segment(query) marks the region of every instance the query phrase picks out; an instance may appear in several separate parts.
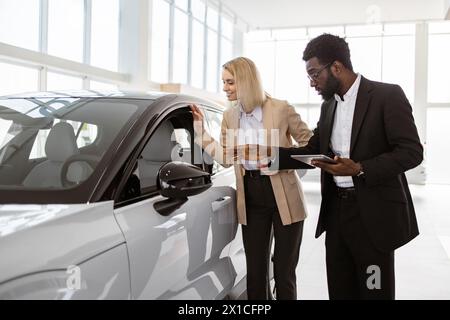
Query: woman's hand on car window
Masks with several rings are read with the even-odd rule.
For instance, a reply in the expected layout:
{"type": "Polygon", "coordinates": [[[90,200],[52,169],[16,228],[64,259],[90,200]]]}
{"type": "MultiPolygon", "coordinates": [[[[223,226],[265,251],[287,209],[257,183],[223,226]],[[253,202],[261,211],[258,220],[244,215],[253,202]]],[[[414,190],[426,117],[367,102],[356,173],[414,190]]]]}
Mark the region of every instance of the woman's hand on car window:
{"type": "Polygon", "coordinates": [[[196,134],[202,134],[204,131],[204,116],[202,112],[198,106],[194,104],[193,104],[189,106],[192,112],[194,124],[194,130],[196,134]]]}

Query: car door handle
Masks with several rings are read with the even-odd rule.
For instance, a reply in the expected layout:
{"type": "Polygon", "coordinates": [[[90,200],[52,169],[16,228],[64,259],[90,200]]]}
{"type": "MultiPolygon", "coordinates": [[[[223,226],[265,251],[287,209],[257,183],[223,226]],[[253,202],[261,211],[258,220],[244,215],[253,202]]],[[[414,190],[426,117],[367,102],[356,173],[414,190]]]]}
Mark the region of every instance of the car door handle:
{"type": "Polygon", "coordinates": [[[226,196],[218,199],[213,202],[212,203],[212,208],[213,212],[217,211],[223,208],[229,204],[232,200],[230,196],[226,196]]]}

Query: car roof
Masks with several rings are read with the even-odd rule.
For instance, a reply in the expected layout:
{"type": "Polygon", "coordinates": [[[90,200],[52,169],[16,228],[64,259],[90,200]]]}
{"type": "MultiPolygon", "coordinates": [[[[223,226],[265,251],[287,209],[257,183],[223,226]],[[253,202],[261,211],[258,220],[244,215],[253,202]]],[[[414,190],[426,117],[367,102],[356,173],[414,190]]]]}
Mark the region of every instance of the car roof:
{"type": "Polygon", "coordinates": [[[6,99],[23,98],[35,98],[39,99],[46,98],[106,98],[111,97],[116,98],[141,99],[145,99],[154,100],[164,96],[171,95],[171,93],[154,91],[140,92],[127,91],[111,90],[59,90],[57,91],[35,92],[30,92],[1,96],[0,98],[6,99]]]}
{"type": "Polygon", "coordinates": [[[214,106],[223,111],[224,111],[225,106],[217,102],[215,102],[207,98],[178,93],[173,93],[154,91],[148,91],[144,92],[140,91],[130,91],[108,90],[60,90],[56,91],[51,91],[31,92],[21,93],[3,96],[0,96],[0,99],[43,99],[66,98],[89,98],[93,99],[100,98],[129,99],[156,100],[163,97],[172,97],[173,101],[201,103],[207,103],[214,106]]]}

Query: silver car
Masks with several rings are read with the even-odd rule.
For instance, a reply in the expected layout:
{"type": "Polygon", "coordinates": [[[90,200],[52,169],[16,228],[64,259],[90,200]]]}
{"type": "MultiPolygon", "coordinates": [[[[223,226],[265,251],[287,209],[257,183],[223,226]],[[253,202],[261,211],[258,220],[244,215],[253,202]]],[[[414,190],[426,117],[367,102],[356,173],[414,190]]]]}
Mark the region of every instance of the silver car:
{"type": "Polygon", "coordinates": [[[187,105],[195,103],[203,108],[210,131],[219,134],[223,109],[214,103],[185,95],[104,93],[88,92],[45,93],[0,97],[0,299],[215,299],[238,298],[245,294],[245,257],[236,217],[235,178],[232,168],[225,169],[206,155],[193,141],[192,115],[187,105]]]}

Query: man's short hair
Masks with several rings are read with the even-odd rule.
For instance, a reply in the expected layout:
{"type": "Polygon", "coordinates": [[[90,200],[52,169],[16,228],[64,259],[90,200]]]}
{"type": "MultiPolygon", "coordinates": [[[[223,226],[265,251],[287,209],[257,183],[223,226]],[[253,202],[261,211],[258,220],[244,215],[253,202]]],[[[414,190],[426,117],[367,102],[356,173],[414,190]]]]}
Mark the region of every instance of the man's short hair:
{"type": "Polygon", "coordinates": [[[353,71],[352,64],[350,58],[350,50],[348,44],[345,39],[335,35],[329,34],[323,34],[311,40],[307,45],[303,53],[303,60],[307,61],[315,57],[318,59],[321,64],[327,64],[332,62],[337,61],[341,62],[347,69],[353,71]]]}

